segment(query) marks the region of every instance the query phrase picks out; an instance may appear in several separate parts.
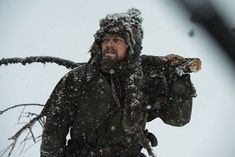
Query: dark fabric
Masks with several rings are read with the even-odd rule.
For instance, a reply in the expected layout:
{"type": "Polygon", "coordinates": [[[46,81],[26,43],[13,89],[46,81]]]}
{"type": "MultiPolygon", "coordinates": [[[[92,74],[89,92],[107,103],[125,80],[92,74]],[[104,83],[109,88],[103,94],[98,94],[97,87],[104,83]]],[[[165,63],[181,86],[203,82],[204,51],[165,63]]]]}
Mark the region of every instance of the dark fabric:
{"type": "Polygon", "coordinates": [[[146,96],[147,102],[147,106],[148,116],[147,120],[150,121],[154,119],[159,117],[166,123],[175,126],[182,126],[186,124],[190,121],[191,116],[192,104],[192,99],[196,96],[196,92],[194,87],[190,79],[190,74],[185,74],[181,76],[178,75],[175,68],[163,61],[160,57],[152,56],[146,56],[142,56],[142,64],[144,75],[144,80],[145,84],[143,89],[146,96]]]}
{"type": "Polygon", "coordinates": [[[91,65],[87,65],[82,68],[75,69],[65,76],[57,85],[46,104],[43,113],[46,117],[46,122],[43,133],[41,151],[41,156],[63,156],[66,140],[66,135],[70,129],[70,135],[72,140],[79,141],[87,141],[84,143],[100,147],[104,147],[107,145],[119,144],[126,148],[140,146],[138,140],[134,135],[130,135],[122,128],[122,108],[118,108],[114,102],[112,97],[110,84],[105,74],[96,71],[95,67],[91,65]],[[82,75],[78,71],[84,71],[85,68],[86,76],[82,75]]]}
{"type": "Polygon", "coordinates": [[[68,145],[65,150],[65,156],[68,157],[90,157],[88,156],[97,157],[135,157],[140,154],[141,147],[138,146],[129,148],[125,147],[124,147],[121,145],[111,145],[103,147],[97,146],[91,146],[87,144],[83,144],[79,142],[75,141],[71,141],[68,145]]]}
{"type": "MultiPolygon", "coordinates": [[[[119,91],[120,96],[119,96],[122,100],[122,110],[123,108],[122,121],[123,128],[130,136],[135,135],[138,139],[138,143],[147,150],[149,154],[153,154],[153,153],[149,144],[149,140],[145,137],[144,132],[144,128],[146,123],[147,117],[147,112],[143,111],[144,105],[144,94],[141,88],[143,86],[143,82],[144,78],[141,63],[141,58],[137,56],[133,55],[127,55],[123,60],[119,61],[115,60],[112,62],[105,60],[97,54],[99,56],[93,58],[91,62],[95,66],[104,73],[111,76],[111,83],[115,79],[116,86],[119,91]]],[[[120,101],[114,96],[114,99],[118,106],[120,101]]],[[[113,85],[112,88],[113,95],[117,95],[116,94],[116,90],[113,90],[113,85]]]]}
{"type": "MultiPolygon", "coordinates": [[[[41,113],[46,116],[46,122],[43,131],[41,149],[41,157],[71,157],[75,154],[84,153],[91,153],[95,150],[110,148],[113,146],[118,146],[129,153],[134,150],[133,154],[139,154],[142,147],[140,140],[135,134],[131,134],[124,130],[123,123],[123,107],[118,107],[113,99],[109,74],[99,71],[96,66],[89,64],[85,64],[72,70],[61,79],[55,88],[41,113]],[[66,137],[70,130],[71,141],[66,143],[66,137]]],[[[147,56],[141,56],[141,65],[143,72],[143,86],[139,90],[143,91],[144,96],[142,98],[143,105],[141,111],[143,115],[146,119],[141,122],[139,126],[143,132],[147,120],[150,121],[156,118],[161,118],[165,123],[176,126],[182,126],[189,122],[191,116],[192,98],[195,94],[189,75],[178,76],[172,67],[163,62],[159,57],[147,56]]],[[[125,88],[122,84],[124,80],[118,75],[116,79],[117,92],[119,96],[121,105],[123,105],[127,102],[125,88]]],[[[152,143],[151,138],[156,141],[150,133],[149,139],[152,143]]]]}

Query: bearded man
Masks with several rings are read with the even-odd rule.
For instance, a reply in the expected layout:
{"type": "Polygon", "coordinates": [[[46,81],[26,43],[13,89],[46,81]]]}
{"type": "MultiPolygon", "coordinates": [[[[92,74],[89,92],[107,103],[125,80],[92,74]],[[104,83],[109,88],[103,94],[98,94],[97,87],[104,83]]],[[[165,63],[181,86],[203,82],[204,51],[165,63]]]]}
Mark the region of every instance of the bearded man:
{"type": "Polygon", "coordinates": [[[87,157],[91,156],[98,157],[144,157],[145,155],[141,152],[142,148],[146,149],[150,156],[154,156],[149,142],[153,146],[157,146],[157,140],[153,134],[145,130],[146,123],[158,117],[162,119],[165,123],[176,126],[182,126],[189,122],[191,114],[192,98],[195,94],[189,75],[179,75],[173,66],[169,65],[166,61],[167,57],[163,58],[151,56],[140,56],[142,46],[143,30],[141,25],[142,21],[139,10],[135,9],[131,9],[124,13],[114,14],[108,15],[100,21],[100,28],[94,36],[95,40],[90,50],[91,56],[89,61],[72,70],[61,79],[55,88],[41,113],[46,116],[46,122],[43,131],[41,149],[41,157],[87,157]],[[66,138],[69,132],[71,137],[66,138]]]}

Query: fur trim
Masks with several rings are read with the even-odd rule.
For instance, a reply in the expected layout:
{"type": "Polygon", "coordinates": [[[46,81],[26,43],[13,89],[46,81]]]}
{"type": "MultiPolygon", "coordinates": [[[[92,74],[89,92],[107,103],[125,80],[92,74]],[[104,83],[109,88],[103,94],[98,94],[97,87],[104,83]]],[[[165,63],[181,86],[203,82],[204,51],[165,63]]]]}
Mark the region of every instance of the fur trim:
{"type": "Polygon", "coordinates": [[[104,36],[105,36],[112,33],[121,35],[126,41],[128,45],[129,49],[128,55],[135,55],[139,56],[141,52],[142,47],[143,31],[141,24],[143,20],[141,16],[140,17],[141,13],[138,9],[132,8],[133,9],[129,9],[126,13],[122,13],[108,14],[105,18],[100,20],[100,29],[98,30],[94,36],[95,40],[89,51],[90,53],[91,51],[91,55],[92,59],[95,55],[100,54],[101,54],[101,49],[100,45],[104,36]]]}

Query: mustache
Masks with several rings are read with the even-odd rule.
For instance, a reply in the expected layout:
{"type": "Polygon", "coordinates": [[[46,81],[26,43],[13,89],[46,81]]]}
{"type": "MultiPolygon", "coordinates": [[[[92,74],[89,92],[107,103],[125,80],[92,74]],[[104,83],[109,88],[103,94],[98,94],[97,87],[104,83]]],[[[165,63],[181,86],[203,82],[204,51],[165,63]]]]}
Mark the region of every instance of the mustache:
{"type": "Polygon", "coordinates": [[[103,50],[104,55],[106,53],[118,54],[117,53],[117,51],[113,48],[107,48],[103,50]]]}

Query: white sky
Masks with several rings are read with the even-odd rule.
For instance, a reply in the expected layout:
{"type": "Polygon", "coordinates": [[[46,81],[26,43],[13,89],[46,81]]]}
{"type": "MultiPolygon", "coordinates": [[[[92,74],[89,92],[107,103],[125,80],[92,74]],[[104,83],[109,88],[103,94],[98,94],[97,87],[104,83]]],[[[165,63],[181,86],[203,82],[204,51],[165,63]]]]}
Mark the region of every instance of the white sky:
{"type": "MultiPolygon", "coordinates": [[[[235,126],[233,121],[235,117],[234,111],[235,105],[233,102],[235,91],[235,75],[234,68],[227,58],[222,54],[220,49],[208,35],[197,25],[190,22],[189,16],[176,2],[176,0],[150,0],[146,1],[140,0],[101,0],[97,1],[87,0],[20,0],[0,0],[0,58],[36,56],[54,56],[72,60],[76,62],[86,62],[89,58],[88,51],[93,41],[93,35],[98,28],[100,19],[108,13],[124,12],[131,7],[135,7],[141,10],[144,20],[143,25],[144,31],[143,50],[143,54],[156,55],[165,55],[171,53],[175,53],[187,57],[197,57],[201,58],[203,65],[202,70],[198,73],[192,74],[192,80],[197,90],[198,97],[194,99],[192,119],[190,123],[183,127],[174,127],[165,124],[158,119],[148,124],[148,129],[154,133],[159,141],[159,145],[153,149],[159,157],[196,157],[200,156],[215,157],[232,157],[235,153],[234,145],[235,139],[235,126]],[[192,28],[195,32],[195,36],[191,38],[187,35],[192,28]]],[[[59,80],[68,70],[63,67],[52,64],[45,65],[39,64],[26,65],[28,66],[16,65],[0,66],[0,110],[10,106],[22,103],[45,103],[54,87],[59,80]]],[[[0,116],[0,122],[1,126],[0,135],[0,150],[9,144],[7,138],[14,134],[21,125],[16,125],[21,110],[13,110],[0,116]]],[[[215,4],[230,17],[234,17],[234,2],[227,0],[222,3],[216,0],[215,4]]],[[[20,156],[26,157],[39,157],[39,143],[20,156]]],[[[35,131],[39,133],[42,131],[38,125],[35,131]]],[[[41,108],[35,106],[34,110],[40,112],[41,108]]],[[[18,152],[19,146],[13,156],[19,156],[18,152]]],[[[34,111],[30,107],[25,109],[28,111],[34,111]]]]}

